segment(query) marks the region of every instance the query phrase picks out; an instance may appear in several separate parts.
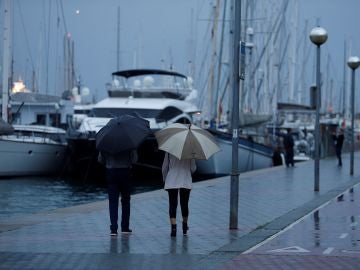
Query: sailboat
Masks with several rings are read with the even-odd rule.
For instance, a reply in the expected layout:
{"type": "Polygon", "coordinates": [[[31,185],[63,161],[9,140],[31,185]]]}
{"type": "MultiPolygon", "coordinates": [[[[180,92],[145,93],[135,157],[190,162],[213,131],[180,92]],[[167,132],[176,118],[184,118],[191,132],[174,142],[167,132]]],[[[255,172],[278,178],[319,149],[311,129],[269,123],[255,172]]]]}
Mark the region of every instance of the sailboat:
{"type": "MultiPolygon", "coordinates": [[[[209,102],[204,104],[204,114],[206,118],[211,118],[210,125],[205,126],[215,137],[222,150],[207,161],[198,161],[198,167],[197,172],[201,174],[218,175],[229,175],[231,171],[232,162],[231,158],[233,138],[230,129],[230,125],[231,109],[226,110],[226,114],[223,113],[223,108],[230,108],[230,101],[231,97],[228,92],[229,99],[228,105],[225,99],[226,91],[229,92],[230,76],[222,66],[223,60],[224,26],[227,21],[225,17],[226,13],[227,1],[224,2],[223,19],[219,20],[220,1],[217,1],[216,8],[214,12],[214,18],[211,37],[213,46],[212,59],[209,74],[209,81],[205,96],[208,98],[209,102]],[[220,48],[218,53],[216,45],[217,25],[220,20],[222,24],[220,43],[220,48]],[[220,81],[225,82],[221,87],[220,81]],[[215,63],[219,64],[215,69],[215,63]]],[[[238,127],[243,133],[239,135],[238,146],[238,168],[240,172],[249,171],[272,166],[272,147],[264,144],[264,139],[258,140],[259,137],[255,127],[270,120],[271,116],[267,114],[258,114],[242,111],[239,114],[239,123],[238,127]]]]}
{"type": "Polygon", "coordinates": [[[65,138],[65,130],[59,128],[40,125],[11,125],[9,122],[8,112],[9,106],[9,75],[11,43],[11,27],[9,27],[11,19],[11,0],[6,0],[4,3],[4,44],[3,57],[2,118],[0,124],[0,177],[11,176],[37,175],[52,174],[60,171],[64,163],[66,157],[67,145],[65,138]]]}

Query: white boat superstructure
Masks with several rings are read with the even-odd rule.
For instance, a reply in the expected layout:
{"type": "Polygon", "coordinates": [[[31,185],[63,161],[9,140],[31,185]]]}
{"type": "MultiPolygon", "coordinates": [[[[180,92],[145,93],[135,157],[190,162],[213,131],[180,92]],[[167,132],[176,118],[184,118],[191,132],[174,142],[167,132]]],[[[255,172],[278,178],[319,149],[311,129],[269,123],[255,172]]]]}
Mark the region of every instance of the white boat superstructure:
{"type": "Polygon", "coordinates": [[[84,118],[78,130],[80,133],[96,132],[112,118],[116,116],[127,114],[136,114],[148,120],[150,123],[150,129],[160,129],[171,123],[179,122],[186,123],[192,122],[192,115],[200,111],[195,104],[197,96],[197,90],[193,89],[191,85],[191,80],[182,74],[171,71],[142,69],[137,70],[127,70],[113,73],[113,81],[109,86],[108,93],[109,97],[93,105],[90,115],[84,118]]]}
{"type": "Polygon", "coordinates": [[[171,123],[181,121],[192,122],[191,114],[198,112],[197,106],[190,104],[188,104],[183,101],[166,98],[161,99],[153,98],[134,98],[130,96],[126,98],[111,97],[101,101],[93,106],[90,116],[84,118],[78,130],[78,131],[83,132],[93,131],[98,132],[100,128],[104,126],[112,117],[110,116],[116,116],[126,114],[131,114],[135,113],[146,119],[150,122],[150,129],[160,129],[171,123]]]}
{"type": "Polygon", "coordinates": [[[53,127],[36,125],[13,125],[13,133],[0,135],[0,176],[14,176],[37,175],[52,174],[58,172],[62,169],[66,157],[67,145],[65,138],[65,130],[53,127]]]}

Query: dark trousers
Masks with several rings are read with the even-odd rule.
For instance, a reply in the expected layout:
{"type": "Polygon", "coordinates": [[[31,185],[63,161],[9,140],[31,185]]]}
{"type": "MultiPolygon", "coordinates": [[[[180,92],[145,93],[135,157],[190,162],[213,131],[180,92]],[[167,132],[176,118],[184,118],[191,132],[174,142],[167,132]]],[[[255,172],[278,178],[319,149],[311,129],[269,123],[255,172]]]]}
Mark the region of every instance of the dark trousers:
{"type": "Polygon", "coordinates": [[[285,162],[287,167],[289,167],[289,165],[294,166],[294,152],[292,148],[291,149],[289,148],[290,149],[285,149],[285,162]]]}
{"type": "Polygon", "coordinates": [[[335,149],[336,155],[338,159],[338,165],[341,166],[342,166],[341,150],[341,149],[340,147],[336,147],[335,149]]]}
{"type": "Polygon", "coordinates": [[[130,199],[131,189],[130,170],[127,168],[115,168],[111,169],[107,169],[106,172],[107,185],[109,202],[109,206],[110,222],[111,222],[110,229],[113,230],[118,230],[118,214],[119,198],[119,194],[121,194],[122,215],[121,224],[122,229],[129,229],[130,207],[130,199]]]}
{"type": "Polygon", "coordinates": [[[181,188],[179,189],[167,189],[169,198],[169,217],[172,218],[176,218],[176,214],[178,202],[178,194],[180,194],[180,203],[182,215],[184,217],[188,217],[189,213],[188,203],[189,201],[190,193],[190,189],[181,188]]]}

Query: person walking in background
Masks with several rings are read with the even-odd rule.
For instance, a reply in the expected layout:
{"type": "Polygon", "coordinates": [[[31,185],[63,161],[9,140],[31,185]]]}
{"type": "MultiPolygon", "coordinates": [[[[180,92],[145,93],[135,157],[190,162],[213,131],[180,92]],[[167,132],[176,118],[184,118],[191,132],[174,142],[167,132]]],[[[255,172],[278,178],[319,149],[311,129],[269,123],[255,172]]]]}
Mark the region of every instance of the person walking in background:
{"type": "Polygon", "coordinates": [[[334,132],[332,137],[334,141],[336,155],[338,160],[338,166],[341,167],[342,167],[342,158],[341,156],[342,148],[344,140],[344,133],[342,128],[340,128],[338,132],[339,133],[334,132]]]}
{"type": "Polygon", "coordinates": [[[133,163],[137,162],[137,154],[136,150],[130,150],[117,153],[118,154],[111,154],[104,152],[99,152],[98,161],[106,166],[106,176],[108,196],[109,201],[110,229],[111,236],[116,236],[118,229],[118,218],[119,196],[121,193],[121,204],[122,208],[121,225],[121,232],[125,234],[133,231],[129,228],[130,212],[131,189],[132,187],[130,175],[130,169],[133,163]]]}
{"type": "Polygon", "coordinates": [[[178,198],[180,195],[180,202],[182,217],[182,226],[183,234],[186,235],[189,228],[188,225],[189,208],[188,206],[191,188],[192,188],[192,173],[194,173],[196,169],[196,164],[194,159],[180,160],[174,156],[168,153],[165,153],[164,159],[162,167],[162,171],[164,183],[164,189],[168,192],[169,204],[169,213],[171,228],[171,237],[176,237],[177,228],[176,221],[176,215],[178,202],[178,198]]]}
{"type": "Polygon", "coordinates": [[[291,166],[294,167],[294,141],[291,133],[291,129],[289,128],[287,129],[287,133],[284,137],[283,144],[284,144],[285,154],[285,162],[287,167],[291,166]]]}

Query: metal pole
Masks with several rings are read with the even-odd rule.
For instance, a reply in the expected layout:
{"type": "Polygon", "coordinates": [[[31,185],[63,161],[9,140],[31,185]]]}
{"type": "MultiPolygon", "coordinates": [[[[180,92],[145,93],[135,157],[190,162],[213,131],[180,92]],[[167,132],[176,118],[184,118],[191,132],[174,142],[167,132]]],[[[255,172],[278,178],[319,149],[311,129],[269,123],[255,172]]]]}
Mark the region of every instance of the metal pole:
{"type": "Polygon", "coordinates": [[[9,86],[9,71],[11,52],[10,54],[11,46],[11,0],[3,1],[3,13],[4,19],[3,34],[3,55],[2,78],[2,119],[6,122],[8,122],[8,108],[9,86]]]}
{"type": "MultiPolygon", "coordinates": [[[[343,86],[342,105],[342,113],[343,119],[345,119],[346,113],[346,88],[347,90],[346,81],[347,74],[346,69],[346,65],[344,65],[343,76],[343,86]]],[[[344,41],[344,61],[346,61],[346,57],[347,53],[346,49],[347,45],[346,46],[346,41],[344,41]]]]}
{"type": "Polygon", "coordinates": [[[351,80],[351,143],[350,162],[350,175],[353,175],[354,171],[354,149],[355,148],[354,141],[354,122],[355,114],[354,103],[355,79],[355,69],[352,69],[351,80]]]}
{"type": "Polygon", "coordinates": [[[239,183],[238,160],[238,145],[239,139],[238,135],[239,115],[239,71],[239,53],[240,49],[241,15],[241,0],[233,0],[234,5],[233,18],[233,37],[232,60],[232,72],[231,76],[232,84],[233,95],[232,114],[232,170],[231,174],[230,197],[230,229],[238,229],[238,212],[239,190],[239,183]]]}
{"type": "Polygon", "coordinates": [[[320,106],[321,91],[320,82],[320,45],[317,45],[317,58],[316,79],[316,113],[315,134],[315,156],[314,177],[314,191],[318,191],[320,190],[319,185],[319,169],[320,147],[320,112],[319,114],[320,106]]]}

